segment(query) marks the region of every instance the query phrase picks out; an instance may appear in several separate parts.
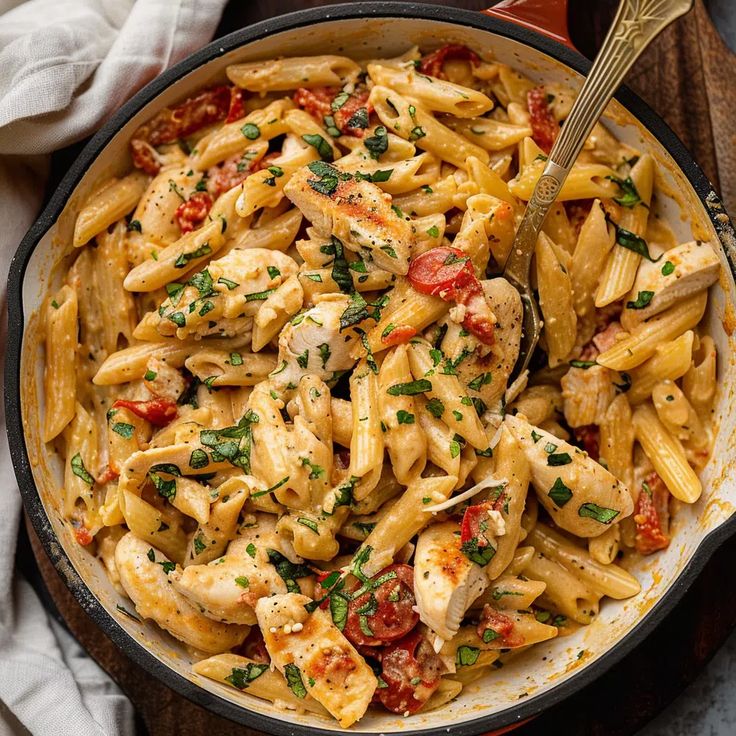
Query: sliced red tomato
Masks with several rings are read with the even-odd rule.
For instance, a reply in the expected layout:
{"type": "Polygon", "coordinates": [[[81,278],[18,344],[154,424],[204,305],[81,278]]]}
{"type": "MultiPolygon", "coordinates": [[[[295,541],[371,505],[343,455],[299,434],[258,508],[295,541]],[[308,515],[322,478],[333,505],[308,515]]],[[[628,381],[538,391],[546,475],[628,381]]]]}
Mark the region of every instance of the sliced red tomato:
{"type": "Polygon", "coordinates": [[[230,89],[230,101],[227,116],[224,123],[230,123],[240,119],[245,116],[245,93],[243,89],[233,86],[230,89]]]}
{"type": "Polygon", "coordinates": [[[131,142],[131,149],[134,165],[145,170],[149,174],[156,174],[160,167],[155,155],[155,147],[166,143],[170,143],[187,136],[208,125],[223,120],[227,117],[231,104],[231,90],[229,86],[222,85],[204,90],[175,107],[163,109],[153,118],[136,131],[131,142]]]}
{"type": "Polygon", "coordinates": [[[134,401],[119,399],[115,401],[112,408],[124,408],[128,409],[140,417],[148,421],[157,426],[165,426],[173,420],[177,413],[177,407],[175,403],[166,399],[160,398],[143,401],[134,401]]]}
{"type": "Polygon", "coordinates": [[[592,424],[574,428],[574,433],[577,441],[594,461],[598,461],[599,457],[599,430],[597,426],[592,424]]]}
{"type": "Polygon", "coordinates": [[[306,111],[321,123],[326,116],[332,116],[336,126],[342,133],[358,137],[363,137],[364,129],[356,125],[349,125],[350,121],[358,110],[365,107],[369,116],[373,109],[368,102],[369,92],[365,89],[360,89],[351,94],[337,110],[333,110],[332,103],[342,91],[336,87],[317,87],[313,88],[298,88],[293,97],[295,104],[306,111]]]}
{"type": "Polygon", "coordinates": [[[527,104],[530,115],[530,120],[532,131],[532,138],[545,153],[549,153],[559,133],[559,124],[553,115],[549,105],[546,90],[542,87],[538,87],[529,91],[527,95],[527,104]]]}
{"type": "Polygon", "coordinates": [[[508,616],[500,612],[487,603],[483,609],[477,629],[477,634],[486,644],[493,643],[493,648],[513,648],[523,646],[525,642],[524,637],[515,631],[515,622],[508,616]]]}
{"type": "Polygon", "coordinates": [[[390,711],[401,714],[418,712],[439,686],[441,676],[446,668],[428,640],[420,632],[416,631],[386,647],[381,654],[381,679],[385,685],[376,690],[376,698],[390,711]]]}
{"type": "Polygon", "coordinates": [[[94,538],[90,532],[86,527],[82,526],[75,529],[74,533],[76,540],[80,545],[85,546],[90,545],[94,538]]]}
{"type": "Polygon", "coordinates": [[[461,543],[465,543],[474,539],[478,539],[478,547],[486,547],[490,542],[485,533],[487,529],[488,512],[494,508],[494,502],[490,501],[485,501],[479,504],[469,506],[464,513],[461,524],[461,543]]]}
{"type": "Polygon", "coordinates": [[[383,344],[391,346],[405,343],[417,334],[416,329],[408,325],[400,325],[395,327],[386,335],[381,337],[381,341],[383,344]]]}
{"type": "Polygon", "coordinates": [[[442,79],[447,78],[443,70],[444,63],[449,60],[467,60],[474,66],[480,65],[480,59],[478,55],[466,46],[458,44],[447,44],[422,58],[419,67],[419,71],[426,75],[442,79]]]}
{"type": "Polygon", "coordinates": [[[440,297],[446,301],[453,301],[466,307],[462,325],[475,335],[482,342],[492,345],[495,322],[481,285],[475,274],[472,264],[466,253],[454,247],[441,246],[426,251],[411,261],[407,275],[414,289],[422,293],[440,297]]]}
{"type": "Polygon", "coordinates": [[[413,567],[403,564],[393,564],[378,572],[367,584],[358,584],[352,588],[352,595],[367,587],[367,590],[349,602],[346,623],[343,633],[353,644],[365,646],[379,646],[396,640],[404,636],[418,623],[419,617],[414,610],[416,601],[413,590],[413,567]]]}
{"type": "Polygon", "coordinates": [[[635,507],[634,520],[636,524],[635,546],[640,554],[647,555],[666,548],[669,544],[670,540],[667,530],[669,519],[669,491],[657,473],[650,473],[643,484],[635,507]]]}
{"type": "Polygon", "coordinates": [[[202,223],[206,218],[212,206],[213,201],[210,195],[206,192],[198,192],[193,193],[188,200],[180,205],[175,212],[175,216],[182,233],[187,233],[192,231],[202,223]]]}
{"type": "Polygon", "coordinates": [[[116,479],[119,477],[119,472],[115,471],[109,464],[104,471],[100,474],[97,479],[97,483],[103,485],[116,479]]]}

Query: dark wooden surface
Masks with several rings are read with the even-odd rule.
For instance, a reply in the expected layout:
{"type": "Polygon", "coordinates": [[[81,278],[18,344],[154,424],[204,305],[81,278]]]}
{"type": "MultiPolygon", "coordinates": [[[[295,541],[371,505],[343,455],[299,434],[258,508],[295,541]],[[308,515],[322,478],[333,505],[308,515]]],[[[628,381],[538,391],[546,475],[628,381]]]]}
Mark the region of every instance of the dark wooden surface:
{"type": "MultiPolygon", "coordinates": [[[[547,736],[565,732],[569,736],[630,736],[665,707],[695,678],[736,624],[736,538],[719,549],[682,601],[649,638],[616,667],[580,693],[514,732],[520,736],[547,736]]],[[[728,207],[736,211],[736,60],[722,44],[699,0],[696,11],[666,31],[643,58],[627,81],[671,125],[721,192],[728,207]]],[[[36,582],[49,607],[55,607],[72,632],[127,693],[139,711],[139,732],[159,736],[201,736],[205,734],[232,736],[248,731],[210,714],[173,693],[127,660],[87,617],[59,579],[37,542],[22,541],[19,558],[24,573],[36,582]],[[34,555],[41,572],[32,564],[34,555]]],[[[612,0],[571,0],[571,29],[574,42],[589,57],[594,54],[616,3],[612,0]]],[[[217,32],[219,36],[255,21],[299,8],[327,5],[317,0],[231,0],[217,32]]],[[[52,166],[52,183],[63,174],[71,157],[79,150],[76,146],[55,156],[52,166]]],[[[476,9],[488,6],[483,0],[444,0],[434,3],[476,9]]],[[[692,733],[699,733],[694,723],[692,733]]]]}

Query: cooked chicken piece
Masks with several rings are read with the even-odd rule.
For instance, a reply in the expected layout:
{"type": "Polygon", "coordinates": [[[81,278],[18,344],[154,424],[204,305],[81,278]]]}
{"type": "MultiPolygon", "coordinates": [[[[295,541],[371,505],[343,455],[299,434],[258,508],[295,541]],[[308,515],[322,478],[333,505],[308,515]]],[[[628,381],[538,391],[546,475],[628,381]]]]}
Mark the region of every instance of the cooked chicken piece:
{"type": "Polygon", "coordinates": [[[667,309],[675,303],[709,287],[717,280],[721,263],[709,242],[693,241],[675,247],[665,252],[661,258],[655,262],[641,260],[633,287],[625,301],[626,308],[622,311],[621,322],[624,328],[629,331],[645,320],[667,309]]]}
{"type": "Polygon", "coordinates": [[[548,511],[558,526],[580,537],[594,537],[603,533],[614,520],[618,522],[633,512],[633,502],[629,490],[605,468],[590,458],[587,453],[538,427],[531,426],[523,417],[507,415],[504,420],[506,425],[519,442],[531,465],[531,477],[541,503],[548,511]]]}
{"type": "Polygon", "coordinates": [[[170,284],[167,288],[170,296],[161,303],[158,312],[149,313],[157,320],[156,330],[162,335],[183,338],[193,335],[199,337],[214,334],[233,335],[243,331],[245,323],[256,314],[270,293],[299,269],[294,260],[282,252],[265,248],[234,249],[221,258],[213,261],[204,269],[183,285],[170,284]]]}
{"type": "Polygon", "coordinates": [[[336,373],[352,369],[356,361],[351,357],[350,352],[357,338],[352,330],[340,332],[340,318],[351,303],[350,297],[342,295],[325,295],[311,308],[297,315],[282,330],[279,337],[279,351],[277,367],[272,376],[272,380],[279,385],[297,384],[302,375],[314,374],[326,382],[332,381],[336,373]]]}
{"type": "Polygon", "coordinates": [[[564,402],[564,415],[569,426],[573,428],[593,424],[600,424],[609,405],[615,396],[615,390],[612,371],[602,366],[594,365],[583,368],[579,367],[571,367],[561,379],[562,395],[564,402]]]}
{"type": "Polygon", "coordinates": [[[157,624],[177,638],[196,649],[211,654],[224,652],[242,643],[249,631],[249,626],[231,625],[214,621],[201,613],[182,595],[174,589],[166,570],[169,565],[173,565],[166,557],[130,532],[119,541],[115,553],[115,562],[123,588],[135,605],[137,611],[142,617],[154,620],[157,624]]]}
{"type": "Polygon", "coordinates": [[[270,561],[266,548],[254,544],[246,539],[236,539],[229,546],[225,555],[205,565],[192,565],[170,572],[171,582],[175,589],[201,610],[205,616],[224,623],[247,624],[251,625],[257,623],[254,608],[260,598],[276,594],[286,593],[286,585],[270,561]]]}
{"type": "Polygon", "coordinates": [[[413,249],[414,237],[410,223],[405,217],[391,208],[391,197],[374,184],[354,177],[325,162],[314,162],[295,173],[284,188],[285,194],[302,212],[313,225],[318,234],[324,237],[333,235],[341,241],[345,247],[361,255],[366,260],[371,260],[380,268],[395,274],[407,274],[409,257],[413,249]]]}
{"type": "Polygon", "coordinates": [[[293,593],[261,599],[256,605],[256,614],[272,664],[284,674],[292,690],[297,697],[309,695],[322,704],[339,722],[341,727],[347,728],[363,716],[367,709],[377,685],[377,679],[370,667],[335,625],[327,612],[318,608],[309,614],[305,608],[311,601],[308,597],[293,593]]]}
{"type": "Polygon", "coordinates": [[[494,341],[490,347],[481,343],[471,333],[461,338],[459,326],[449,317],[444,322],[449,328],[441,346],[446,356],[452,363],[462,383],[468,386],[470,397],[479,397],[489,408],[502,397],[507,387],[507,382],[518,357],[522,323],[522,306],[518,291],[503,277],[481,281],[488,305],[495,316],[494,341]]]}
{"type": "Polygon", "coordinates": [[[420,534],[416,546],[414,562],[414,590],[421,621],[431,628],[441,639],[448,640],[455,635],[469,606],[485,589],[489,583],[484,568],[472,561],[462,552],[458,524],[449,521],[431,525],[420,534]]]}

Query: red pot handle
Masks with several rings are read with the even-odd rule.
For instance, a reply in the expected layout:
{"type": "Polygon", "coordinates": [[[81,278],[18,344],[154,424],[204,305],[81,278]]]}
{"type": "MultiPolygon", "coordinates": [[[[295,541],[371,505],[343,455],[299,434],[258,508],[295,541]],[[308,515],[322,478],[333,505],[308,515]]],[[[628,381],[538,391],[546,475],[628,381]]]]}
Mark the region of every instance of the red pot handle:
{"type": "Polygon", "coordinates": [[[488,15],[507,21],[542,34],[575,50],[574,46],[570,38],[567,20],[568,0],[501,0],[501,2],[483,12],[488,15]]]}

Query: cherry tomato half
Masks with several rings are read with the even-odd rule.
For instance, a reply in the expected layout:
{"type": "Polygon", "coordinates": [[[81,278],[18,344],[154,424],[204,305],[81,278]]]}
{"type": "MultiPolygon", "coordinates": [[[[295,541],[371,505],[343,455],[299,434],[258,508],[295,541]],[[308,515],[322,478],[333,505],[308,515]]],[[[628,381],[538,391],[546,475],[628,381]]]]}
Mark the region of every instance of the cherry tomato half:
{"type": "Polygon", "coordinates": [[[663,528],[667,525],[669,515],[668,506],[670,493],[658,474],[654,472],[648,475],[638,497],[633,518],[636,524],[636,530],[635,543],[637,551],[641,554],[646,555],[665,548],[669,545],[670,539],[663,528]]]}
{"type": "Polygon", "coordinates": [[[121,399],[115,401],[112,408],[124,408],[128,409],[138,416],[148,421],[157,426],[165,426],[173,420],[177,413],[177,408],[175,403],[166,399],[160,398],[156,398],[145,401],[132,401],[121,399]]]}
{"type": "Polygon", "coordinates": [[[468,60],[475,67],[480,63],[480,59],[477,54],[466,46],[458,44],[447,44],[422,58],[419,68],[421,73],[438,78],[446,79],[443,69],[444,63],[449,60],[468,60]]]}
{"type": "Polygon", "coordinates": [[[407,634],[418,622],[420,616],[413,610],[416,603],[413,588],[413,567],[403,564],[393,564],[378,572],[368,583],[354,586],[351,593],[360,593],[357,597],[350,601],[344,633],[347,638],[356,645],[371,646],[379,646],[399,639],[407,634]],[[365,592],[359,592],[365,588],[365,592]]]}
{"type": "Polygon", "coordinates": [[[414,632],[386,647],[381,655],[381,679],[385,685],[378,688],[375,697],[389,710],[396,713],[415,713],[424,705],[438,687],[441,675],[445,669],[441,659],[435,652],[429,641],[420,632],[414,632]]]}
{"type": "Polygon", "coordinates": [[[543,87],[538,87],[529,91],[527,95],[527,104],[530,115],[530,121],[533,139],[545,153],[549,153],[559,133],[560,127],[549,106],[547,94],[543,87]]]}

